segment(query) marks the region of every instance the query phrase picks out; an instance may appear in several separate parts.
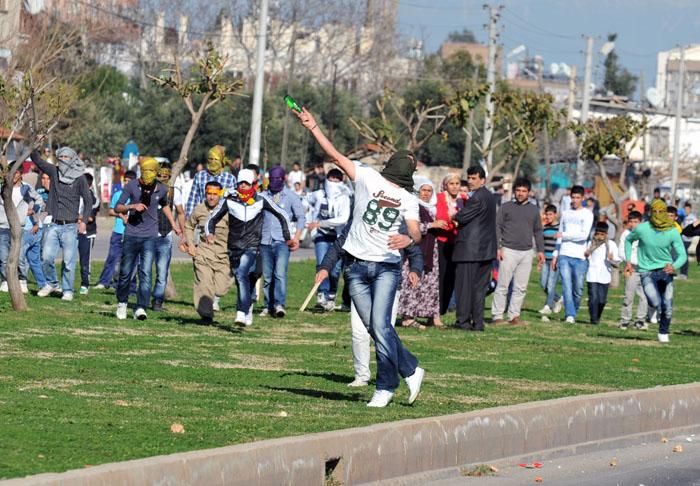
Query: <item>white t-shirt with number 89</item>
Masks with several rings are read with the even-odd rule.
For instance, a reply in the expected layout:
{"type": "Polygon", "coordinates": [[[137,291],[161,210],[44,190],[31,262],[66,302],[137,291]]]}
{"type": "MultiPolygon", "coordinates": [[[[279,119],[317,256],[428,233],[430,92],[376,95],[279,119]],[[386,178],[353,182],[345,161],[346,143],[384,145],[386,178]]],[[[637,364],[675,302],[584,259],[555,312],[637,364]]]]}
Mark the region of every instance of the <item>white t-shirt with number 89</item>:
{"type": "Polygon", "coordinates": [[[355,162],[355,196],[352,225],[343,247],[344,250],[359,259],[376,262],[400,262],[401,256],[399,251],[388,249],[389,237],[398,233],[398,229],[404,220],[410,220],[419,221],[419,207],[417,197],[402,188],[394,186],[383,177],[374,169],[355,162]]]}

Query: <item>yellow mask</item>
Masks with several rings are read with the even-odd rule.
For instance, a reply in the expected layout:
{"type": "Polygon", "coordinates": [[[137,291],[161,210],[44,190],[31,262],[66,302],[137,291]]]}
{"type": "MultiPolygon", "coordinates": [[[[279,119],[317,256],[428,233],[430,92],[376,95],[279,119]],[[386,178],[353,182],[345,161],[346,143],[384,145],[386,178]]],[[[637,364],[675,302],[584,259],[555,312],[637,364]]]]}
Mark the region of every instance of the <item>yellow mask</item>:
{"type": "Polygon", "coordinates": [[[212,174],[216,176],[220,174],[223,170],[226,162],[225,153],[225,148],[220,145],[216,145],[210,149],[208,153],[207,164],[207,170],[212,174]]]}
{"type": "Polygon", "coordinates": [[[155,181],[157,176],[159,165],[158,161],[157,161],[151,157],[145,157],[140,161],[141,179],[145,185],[152,185],[155,181]]]}

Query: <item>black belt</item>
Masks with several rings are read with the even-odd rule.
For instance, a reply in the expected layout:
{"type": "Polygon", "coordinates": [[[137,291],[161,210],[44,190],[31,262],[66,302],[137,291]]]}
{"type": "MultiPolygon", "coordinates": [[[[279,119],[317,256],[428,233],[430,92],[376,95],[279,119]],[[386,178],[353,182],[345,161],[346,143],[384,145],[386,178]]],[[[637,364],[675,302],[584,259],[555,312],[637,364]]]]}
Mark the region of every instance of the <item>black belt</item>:
{"type": "Polygon", "coordinates": [[[77,223],[77,220],[53,220],[53,223],[59,225],[64,225],[73,224],[77,223]]]}

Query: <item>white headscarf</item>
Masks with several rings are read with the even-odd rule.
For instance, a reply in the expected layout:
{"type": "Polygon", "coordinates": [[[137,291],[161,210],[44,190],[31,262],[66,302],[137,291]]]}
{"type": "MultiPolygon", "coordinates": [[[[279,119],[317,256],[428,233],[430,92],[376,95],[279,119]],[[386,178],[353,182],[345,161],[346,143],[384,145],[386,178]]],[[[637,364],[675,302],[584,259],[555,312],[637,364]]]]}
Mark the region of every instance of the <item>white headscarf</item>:
{"type": "Polygon", "coordinates": [[[418,199],[419,204],[428,210],[433,220],[436,216],[436,206],[437,200],[435,186],[432,181],[424,177],[414,175],[414,190],[418,199]],[[426,185],[432,187],[432,195],[430,201],[428,202],[423,201],[419,196],[420,189],[426,185]]]}

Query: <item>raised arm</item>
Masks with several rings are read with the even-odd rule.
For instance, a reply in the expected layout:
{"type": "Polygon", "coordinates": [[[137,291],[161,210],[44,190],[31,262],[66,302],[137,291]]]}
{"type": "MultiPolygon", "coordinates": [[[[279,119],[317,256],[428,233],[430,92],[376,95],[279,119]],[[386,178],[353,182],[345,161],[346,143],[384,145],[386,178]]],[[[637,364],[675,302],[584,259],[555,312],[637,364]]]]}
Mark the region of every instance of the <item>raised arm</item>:
{"type": "Polygon", "coordinates": [[[49,174],[49,176],[53,178],[57,173],[57,168],[53,165],[42,159],[39,154],[36,150],[31,152],[30,157],[33,163],[43,172],[49,174]]]}
{"type": "Polygon", "coordinates": [[[309,130],[325,153],[326,153],[333,163],[346,173],[351,180],[355,182],[355,166],[353,162],[338,151],[323,133],[312,115],[302,106],[302,113],[294,112],[301,122],[303,126],[309,130]]]}

